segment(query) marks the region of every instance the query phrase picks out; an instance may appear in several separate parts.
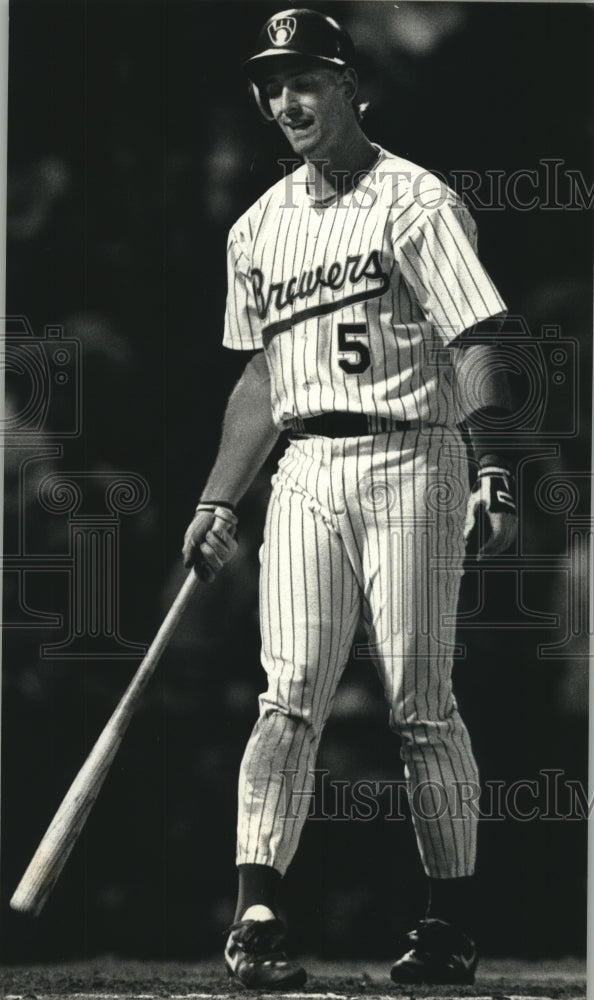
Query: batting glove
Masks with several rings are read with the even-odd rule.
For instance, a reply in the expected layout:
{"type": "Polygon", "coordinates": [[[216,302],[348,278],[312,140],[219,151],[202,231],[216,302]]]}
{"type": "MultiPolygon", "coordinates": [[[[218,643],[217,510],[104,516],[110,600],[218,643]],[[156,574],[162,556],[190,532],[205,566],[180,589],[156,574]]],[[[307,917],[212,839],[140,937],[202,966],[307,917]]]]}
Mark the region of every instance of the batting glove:
{"type": "Polygon", "coordinates": [[[464,533],[467,543],[474,528],[478,531],[479,540],[478,557],[498,554],[507,550],[515,541],[517,530],[517,511],[513,475],[503,467],[489,465],[480,469],[469,499],[464,533]]]}
{"type": "Polygon", "coordinates": [[[237,548],[237,518],[230,503],[201,501],[197,506],[194,517],[185,534],[183,550],[184,565],[188,568],[193,566],[200,579],[204,582],[212,582],[216,574],[234,554],[237,548]]]}

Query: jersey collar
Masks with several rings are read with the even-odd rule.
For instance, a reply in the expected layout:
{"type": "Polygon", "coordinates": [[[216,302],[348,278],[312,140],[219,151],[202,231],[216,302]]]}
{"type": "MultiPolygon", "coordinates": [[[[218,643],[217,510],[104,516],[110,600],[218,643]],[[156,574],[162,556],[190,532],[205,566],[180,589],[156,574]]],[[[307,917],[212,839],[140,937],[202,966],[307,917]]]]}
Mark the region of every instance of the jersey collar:
{"type": "Polygon", "coordinates": [[[324,199],[316,199],[309,189],[309,183],[306,176],[306,183],[300,187],[306,204],[311,207],[319,209],[323,209],[337,203],[342,200],[346,201],[352,194],[354,190],[359,189],[364,180],[376,169],[386,155],[385,149],[373,142],[372,145],[377,154],[376,157],[369,167],[363,172],[358,172],[357,176],[357,180],[353,187],[341,195],[334,193],[328,196],[324,199]]]}

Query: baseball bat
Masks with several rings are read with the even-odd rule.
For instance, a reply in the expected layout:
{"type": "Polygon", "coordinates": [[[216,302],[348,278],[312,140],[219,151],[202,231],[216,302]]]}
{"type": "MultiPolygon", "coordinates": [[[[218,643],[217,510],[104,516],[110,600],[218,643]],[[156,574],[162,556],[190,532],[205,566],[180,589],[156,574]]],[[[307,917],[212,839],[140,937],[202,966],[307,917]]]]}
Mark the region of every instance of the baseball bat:
{"type": "Polygon", "coordinates": [[[74,780],[48,828],[10,901],[11,908],[19,912],[36,916],[40,913],[57,880],[88,817],[142,694],[161,656],[175,629],[198,580],[193,568],[180,589],[137,671],[86,760],[74,780]]]}

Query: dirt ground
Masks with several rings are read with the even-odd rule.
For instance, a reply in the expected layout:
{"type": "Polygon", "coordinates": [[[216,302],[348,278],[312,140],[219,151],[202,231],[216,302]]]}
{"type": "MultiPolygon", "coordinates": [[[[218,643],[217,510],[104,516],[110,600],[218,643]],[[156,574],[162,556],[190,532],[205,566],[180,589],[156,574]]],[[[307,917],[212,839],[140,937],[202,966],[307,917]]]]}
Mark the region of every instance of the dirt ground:
{"type": "MultiPolygon", "coordinates": [[[[238,990],[222,971],[220,959],[196,963],[159,963],[127,961],[107,957],[83,962],[25,966],[6,966],[0,970],[0,983],[4,1000],[44,1000],[48,998],[86,998],[96,1000],[125,1000],[161,998],[183,998],[199,1000],[215,997],[231,998],[249,995],[248,991],[238,990]]],[[[492,1000],[521,997],[557,998],[568,999],[586,996],[586,962],[576,959],[547,962],[484,959],[480,965],[474,987],[397,987],[389,981],[389,964],[354,962],[329,963],[312,960],[304,963],[308,970],[308,984],[302,991],[285,994],[288,1000],[327,997],[334,1000],[344,997],[377,1000],[393,997],[462,997],[492,1000]]]]}

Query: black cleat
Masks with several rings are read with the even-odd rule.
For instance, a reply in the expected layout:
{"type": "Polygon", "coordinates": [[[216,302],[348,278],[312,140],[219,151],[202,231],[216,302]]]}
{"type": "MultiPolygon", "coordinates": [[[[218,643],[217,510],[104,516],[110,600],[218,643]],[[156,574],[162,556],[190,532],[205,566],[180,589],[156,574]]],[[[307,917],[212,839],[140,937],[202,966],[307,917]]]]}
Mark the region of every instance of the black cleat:
{"type": "Polygon", "coordinates": [[[436,985],[441,984],[467,985],[473,983],[478,957],[474,942],[463,933],[450,924],[438,919],[427,919],[419,922],[416,928],[405,936],[403,946],[410,948],[395,963],[391,970],[391,980],[396,983],[408,983],[436,985]]]}
{"type": "Polygon", "coordinates": [[[246,920],[235,923],[231,926],[225,949],[225,963],[229,974],[251,989],[274,990],[288,989],[304,985],[307,977],[304,969],[296,963],[289,960],[285,952],[285,927],[278,918],[263,921],[246,920]]]}

